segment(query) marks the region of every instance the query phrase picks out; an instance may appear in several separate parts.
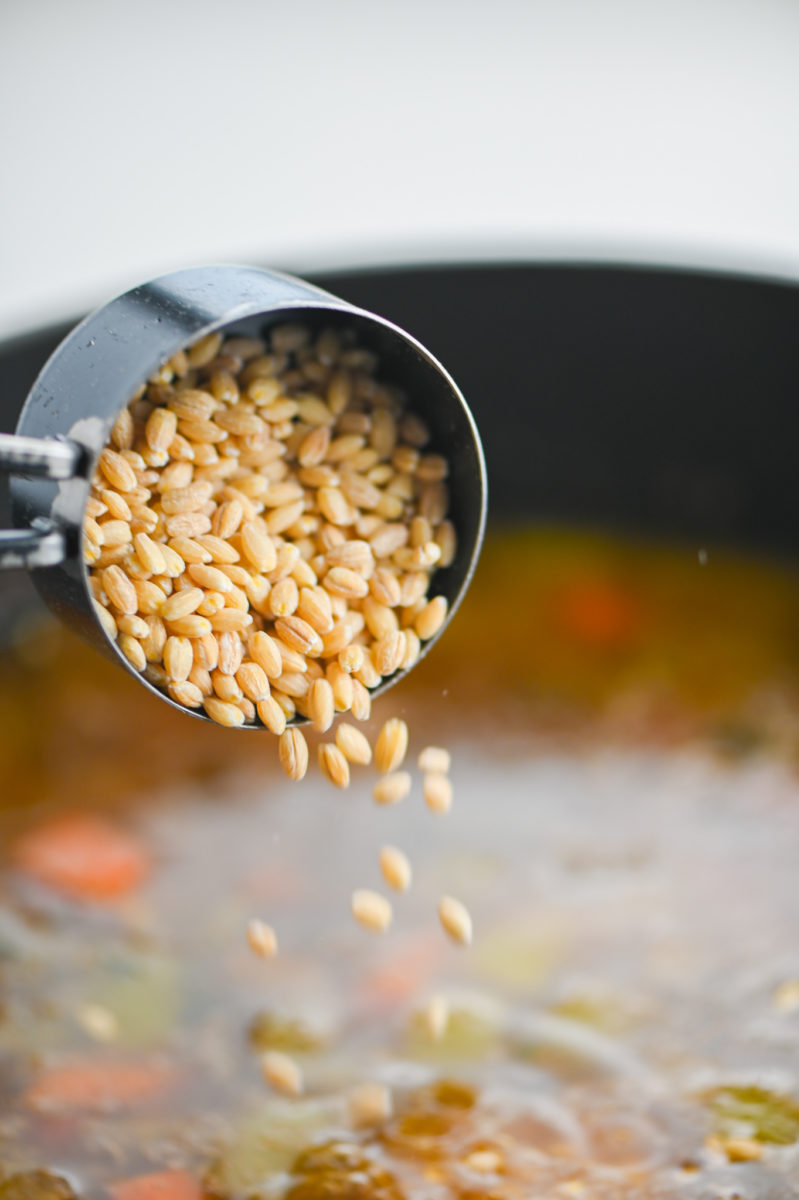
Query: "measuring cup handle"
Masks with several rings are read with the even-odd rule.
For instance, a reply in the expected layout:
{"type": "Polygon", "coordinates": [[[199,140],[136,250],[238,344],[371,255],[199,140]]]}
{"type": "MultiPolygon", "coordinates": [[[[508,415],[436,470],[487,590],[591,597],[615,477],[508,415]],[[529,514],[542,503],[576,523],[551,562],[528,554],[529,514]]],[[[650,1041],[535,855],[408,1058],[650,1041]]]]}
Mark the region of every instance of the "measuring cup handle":
{"type": "MultiPolygon", "coordinates": [[[[0,471],[45,478],[56,481],[72,478],[78,471],[84,451],[76,442],[57,438],[37,438],[8,434],[0,434],[0,471]]],[[[55,525],[36,518],[30,529],[16,530],[0,530],[0,570],[16,568],[31,569],[56,565],[64,559],[66,552],[65,533],[55,525]]]]}

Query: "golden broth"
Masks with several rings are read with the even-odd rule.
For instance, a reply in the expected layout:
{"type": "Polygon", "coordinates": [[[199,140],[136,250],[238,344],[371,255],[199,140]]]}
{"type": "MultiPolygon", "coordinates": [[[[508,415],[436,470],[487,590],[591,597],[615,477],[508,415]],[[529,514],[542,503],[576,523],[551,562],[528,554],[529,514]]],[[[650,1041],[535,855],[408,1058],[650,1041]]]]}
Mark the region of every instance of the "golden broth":
{"type": "Polygon", "coordinates": [[[799,840],[799,576],[796,571],[710,551],[703,567],[694,552],[555,529],[490,535],[475,584],[442,643],[402,686],[376,704],[371,734],[395,712],[409,721],[412,757],[431,740],[452,748],[455,804],[446,818],[425,809],[417,776],[409,799],[387,811],[372,804],[372,770],[355,767],[349,792],[335,793],[315,771],[299,786],[283,779],[271,735],[237,735],[168,711],[128,678],[49,623],[22,633],[0,663],[3,799],[0,834],[0,1200],[75,1194],[142,1200],[117,1184],[165,1170],[182,1200],[201,1190],[231,1200],[248,1197],[486,1198],[786,1194],[799,1181],[799,968],[796,863],[799,840]],[[146,875],[113,895],[75,898],[32,877],[23,848],[53,815],[89,811],[131,833],[146,854],[146,875]],[[381,886],[376,853],[386,841],[403,847],[414,864],[414,887],[395,901],[395,926],[380,940],[354,925],[348,909],[352,888],[381,886]],[[389,1084],[396,1112],[383,1127],[351,1130],[345,1095],[367,1079],[389,1084]],[[269,1048],[289,1051],[303,1067],[308,1088],[297,1101],[273,1096],[260,1077],[258,1054],[269,1048]],[[465,900],[475,920],[475,945],[468,952],[449,945],[435,921],[436,898],[446,890],[465,900]],[[282,951],[268,963],[249,953],[244,928],[253,914],[275,924],[282,951]],[[430,996],[447,995],[453,1012],[445,1037],[433,1043],[420,1015],[430,996]]]}

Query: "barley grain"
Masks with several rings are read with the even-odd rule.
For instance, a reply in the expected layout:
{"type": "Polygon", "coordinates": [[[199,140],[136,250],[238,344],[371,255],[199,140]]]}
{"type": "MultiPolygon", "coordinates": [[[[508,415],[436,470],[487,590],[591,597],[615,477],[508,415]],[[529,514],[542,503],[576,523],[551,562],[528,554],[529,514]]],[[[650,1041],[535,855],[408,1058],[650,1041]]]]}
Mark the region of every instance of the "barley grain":
{"type": "Polygon", "coordinates": [[[246,662],[241,665],[235,673],[235,678],[244,696],[255,703],[266,698],[270,695],[270,686],[268,678],[262,667],[254,662],[246,662]]]}
{"type": "Polygon", "coordinates": [[[374,559],[371,546],[367,541],[360,539],[351,539],[330,547],[326,555],[328,567],[345,567],[367,579],[371,577],[374,569],[374,559]]]}
{"type": "Polygon", "coordinates": [[[110,439],[117,450],[131,449],[134,435],[134,425],[132,415],[127,407],[121,411],[114,424],[111,431],[110,439]]]}
{"type": "Polygon", "coordinates": [[[112,615],[105,606],[95,601],[94,609],[106,634],[112,641],[116,640],[118,631],[117,623],[112,615]]]}
{"type": "Polygon", "coordinates": [[[290,528],[299,518],[305,510],[305,500],[299,500],[292,503],[271,510],[266,518],[267,533],[272,536],[277,536],[282,534],[290,528]]]}
{"type": "Polygon", "coordinates": [[[102,543],[104,547],[110,548],[125,546],[132,541],[133,534],[129,522],[116,519],[103,520],[100,526],[102,533],[102,543]]]}
{"type": "Polygon", "coordinates": [[[204,693],[195,683],[186,680],[180,682],[170,683],[167,690],[170,697],[178,703],[189,708],[198,708],[202,706],[204,693]]]}
{"type": "Polygon", "coordinates": [[[438,482],[424,485],[421,490],[418,502],[419,513],[427,518],[433,526],[437,525],[445,518],[449,503],[449,496],[446,484],[438,482]]]}
{"type": "MultiPolygon", "coordinates": [[[[197,536],[196,542],[208,552],[210,559],[222,569],[223,565],[236,564],[240,558],[239,552],[230,542],[215,534],[206,532],[197,536]]],[[[229,576],[235,582],[235,576],[229,576]]]]}
{"type": "Polygon", "coordinates": [[[205,592],[203,600],[196,611],[201,616],[209,617],[224,608],[226,597],[222,592],[205,592]]]}
{"type": "Polygon", "coordinates": [[[351,908],[354,918],[365,928],[373,932],[382,933],[386,932],[390,926],[393,914],[390,902],[380,894],[367,889],[359,889],[352,893],[351,908]]]}
{"type": "Polygon", "coordinates": [[[335,414],[331,411],[330,407],[317,397],[312,395],[298,397],[296,410],[297,414],[304,423],[310,426],[331,426],[335,421],[335,414]]]}
{"type": "Polygon", "coordinates": [[[186,636],[168,636],[163,647],[163,664],[172,682],[181,682],[187,680],[193,664],[193,647],[191,641],[186,636]]]}
{"type": "MultiPolygon", "coordinates": [[[[387,608],[392,609],[400,603],[401,593],[400,584],[395,574],[383,567],[376,569],[370,580],[370,593],[378,603],[387,608]]],[[[366,611],[366,603],[363,610],[366,611]]]]}
{"type": "Polygon", "coordinates": [[[220,332],[214,332],[205,336],[188,349],[187,354],[188,363],[190,367],[204,367],[215,358],[222,344],[223,336],[220,332]]]}
{"type": "Polygon", "coordinates": [[[382,726],[376,742],[374,754],[376,768],[383,774],[394,771],[402,764],[407,750],[408,738],[408,731],[406,723],[398,718],[391,718],[382,726]]]}
{"type": "Polygon", "coordinates": [[[449,1003],[444,996],[437,994],[431,997],[424,1012],[424,1021],[425,1027],[432,1041],[436,1042],[441,1040],[445,1034],[449,1023],[450,1011],[449,1003]]]}
{"type": "Polygon", "coordinates": [[[323,773],[326,777],[335,787],[344,788],[349,787],[350,777],[349,764],[340,749],[334,743],[323,743],[318,747],[319,762],[323,773]]]}
{"type": "Polygon", "coordinates": [[[276,641],[270,635],[263,631],[256,631],[249,636],[248,643],[248,650],[253,660],[261,666],[269,679],[275,679],[281,674],[283,669],[281,656],[276,641]]]}
{"type": "Polygon", "coordinates": [[[169,538],[168,546],[181,556],[187,566],[194,564],[206,564],[211,561],[212,555],[199,541],[183,536],[169,538]]]}
{"type": "Polygon", "coordinates": [[[451,764],[451,755],[446,749],[434,746],[427,746],[418,755],[417,763],[419,770],[426,773],[433,772],[445,775],[449,772],[451,764]]]}
{"type": "Polygon", "coordinates": [[[160,547],[166,566],[165,574],[174,579],[178,578],[184,573],[186,565],[180,555],[172,548],[166,545],[161,545],[160,547]]]}
{"type": "Polygon", "coordinates": [[[147,664],[142,674],[152,685],[165,691],[169,689],[169,679],[167,674],[163,667],[156,663],[147,663],[147,664]]]}
{"type": "Polygon", "coordinates": [[[323,586],[329,593],[348,599],[355,599],[362,598],[367,595],[369,588],[368,582],[360,574],[346,567],[334,567],[328,571],[323,581],[323,586]]]}
{"type": "Polygon", "coordinates": [[[257,714],[264,726],[274,734],[280,736],[286,728],[286,714],[274,694],[273,694],[255,703],[257,714]]]}
{"type": "Polygon", "coordinates": [[[244,714],[231,702],[222,700],[216,697],[204,697],[203,706],[206,713],[214,722],[227,727],[238,727],[244,723],[244,714]]]}
{"type": "Polygon", "coordinates": [[[257,918],[253,918],[248,921],[246,932],[247,943],[254,954],[263,959],[270,959],[275,957],[278,951],[278,943],[276,934],[272,926],[257,918]]]}
{"type": "Polygon", "coordinates": [[[218,669],[210,672],[211,681],[214,693],[220,700],[235,703],[242,699],[243,694],[235,676],[226,674],[218,669]]]}
{"type": "Polygon", "coordinates": [[[286,721],[289,722],[293,720],[297,714],[297,709],[295,700],[276,687],[272,694],[276,702],[282,711],[286,721]]]}
{"type": "MultiPolygon", "coordinates": [[[[196,637],[193,641],[195,663],[209,670],[215,669],[219,665],[220,653],[220,645],[222,640],[226,635],[220,635],[219,639],[210,632],[204,635],[196,637]]],[[[229,672],[232,673],[238,668],[232,667],[229,672]]]]}
{"type": "Polygon", "coordinates": [[[503,1165],[503,1158],[495,1149],[486,1148],[473,1150],[464,1157],[462,1161],[469,1170],[483,1174],[493,1174],[499,1172],[503,1165]]]}
{"type": "Polygon", "coordinates": [[[291,616],[296,612],[299,602],[299,590],[293,577],[289,576],[275,583],[270,592],[270,609],[273,617],[278,618],[291,616]]]}
{"type": "Polygon", "coordinates": [[[301,588],[298,595],[298,601],[296,609],[297,615],[304,619],[320,636],[329,632],[333,627],[333,620],[330,595],[325,589],[319,586],[301,588]]]}
{"type": "Polygon", "coordinates": [[[393,771],[376,781],[373,787],[373,797],[376,803],[382,806],[389,806],[400,802],[408,795],[411,789],[411,777],[406,771],[393,771]]]}
{"type": "Polygon", "coordinates": [[[379,866],[386,883],[395,890],[402,892],[406,891],[410,886],[412,881],[412,868],[406,855],[396,847],[390,846],[384,846],[381,850],[379,856],[379,866]]]}
{"type": "Polygon", "coordinates": [[[284,771],[289,778],[296,781],[301,780],[306,773],[309,759],[309,755],[307,743],[301,731],[293,726],[285,729],[279,740],[279,759],[284,771]]]}
{"type": "Polygon", "coordinates": [[[147,665],[147,660],[141,643],[135,638],[127,634],[120,634],[116,643],[123,654],[133,667],[138,671],[143,671],[147,665]]]}
{"type": "Polygon", "coordinates": [[[136,614],[138,606],[138,600],[136,590],[133,583],[119,565],[112,565],[105,568],[101,573],[102,585],[110,604],[123,614],[136,614]]]}
{"type": "Polygon", "coordinates": [[[392,607],[384,603],[380,603],[371,596],[366,596],[363,602],[362,611],[366,622],[366,626],[374,639],[379,640],[398,631],[399,627],[399,620],[392,607]]]}
{"type": "Polygon", "coordinates": [[[187,681],[195,686],[203,697],[213,695],[213,687],[209,670],[195,663],[190,673],[187,681]]]}
{"type": "Polygon", "coordinates": [[[405,629],[403,633],[405,641],[405,651],[400,665],[402,669],[406,671],[410,669],[414,666],[420,655],[421,651],[421,644],[417,634],[412,629],[405,629]]]}
{"type": "Polygon", "coordinates": [[[350,764],[366,765],[371,761],[372,753],[368,740],[362,732],[352,725],[347,723],[340,723],[336,729],[335,738],[336,744],[350,764]]]}
{"type": "Polygon", "coordinates": [[[117,1017],[110,1009],[98,1004],[86,1004],[79,1010],[78,1019],[81,1026],[88,1035],[97,1042],[105,1043],[112,1042],[117,1038],[119,1030],[119,1023],[117,1017]]]}
{"type": "Polygon", "coordinates": [[[189,587],[173,592],[163,603],[160,610],[160,615],[164,621],[169,622],[193,614],[202,602],[204,597],[203,591],[197,587],[189,587]]]}
{"type": "Polygon", "coordinates": [[[177,417],[174,411],[166,408],[155,408],[148,418],[145,427],[145,436],[148,446],[154,451],[167,451],[177,432],[177,417]]]}
{"type": "Polygon", "coordinates": [[[387,633],[372,646],[372,660],[375,668],[381,676],[390,675],[400,667],[405,653],[406,646],[404,633],[397,631],[387,633]]]}
{"type": "Polygon", "coordinates": [[[100,470],[112,487],[122,492],[128,492],[135,488],[137,483],[136,476],[132,467],[125,457],[120,453],[107,447],[99,456],[98,465],[100,470]]]}
{"type": "Polygon", "coordinates": [[[393,1109],[391,1093],[386,1085],[378,1083],[365,1083],[354,1089],[348,1099],[348,1111],[351,1124],[357,1129],[373,1127],[384,1123],[392,1114],[393,1109]]]}
{"type": "Polygon", "coordinates": [[[356,720],[363,722],[369,720],[371,713],[371,697],[367,688],[357,680],[353,679],[352,684],[352,697],[350,707],[352,713],[356,720]]]}
{"type": "Polygon", "coordinates": [[[195,538],[208,533],[211,528],[211,519],[202,512],[188,512],[165,518],[164,527],[166,534],[170,537],[186,536],[191,538],[195,538]]]}
{"type": "MultiPolygon", "coordinates": [[[[135,636],[139,636],[147,658],[149,662],[158,663],[162,661],[165,644],[168,636],[166,626],[162,619],[156,614],[148,614],[140,618],[134,619],[142,622],[141,632],[136,632],[132,626],[127,632],[132,632],[135,636]]],[[[126,618],[132,622],[134,618],[126,618]]]]}
{"type": "Polygon", "coordinates": [[[309,623],[297,616],[292,616],[280,617],[275,620],[275,630],[280,639],[297,652],[306,655],[318,655],[323,649],[322,639],[309,623]]]}
{"type": "Polygon", "coordinates": [[[350,617],[336,622],[322,638],[323,646],[322,657],[335,657],[352,641],[359,631],[356,627],[356,623],[350,617]]]}
{"type": "Polygon", "coordinates": [[[311,684],[308,695],[308,715],[316,731],[321,733],[327,731],[333,723],[335,712],[333,690],[329,682],[324,677],[316,680],[311,684]]]}
{"type": "Polygon", "coordinates": [[[471,943],[473,936],[472,920],[468,911],[461,902],[450,896],[443,896],[440,900],[438,906],[438,913],[441,924],[445,931],[452,940],[463,945],[467,945],[471,943]]]}
{"type": "Polygon", "coordinates": [[[435,540],[441,549],[441,555],[438,565],[442,568],[450,567],[455,558],[457,547],[457,535],[452,521],[444,520],[438,526],[435,533],[435,540]]]}
{"type": "Polygon", "coordinates": [[[199,638],[212,632],[211,620],[191,612],[189,615],[178,617],[164,618],[169,627],[171,633],[186,636],[190,638],[199,638]]]}
{"type": "Polygon", "coordinates": [[[199,510],[208,499],[212,490],[211,484],[205,481],[196,481],[185,487],[168,490],[161,494],[161,507],[164,513],[169,516],[199,510]]]}
{"type": "Polygon", "coordinates": [[[350,644],[339,653],[337,660],[342,669],[349,673],[355,672],[361,668],[363,664],[365,655],[364,649],[361,645],[355,644],[350,644]]]}
{"type": "Polygon", "coordinates": [[[236,631],[241,632],[247,629],[253,622],[252,614],[233,608],[226,608],[208,618],[211,628],[216,632],[236,631]]]}
{"type": "Polygon", "coordinates": [[[328,426],[323,425],[312,429],[304,437],[298,449],[297,456],[299,464],[303,467],[309,467],[317,465],[324,460],[330,441],[330,432],[328,426]]]}
{"type": "Polygon", "coordinates": [[[448,605],[446,599],[442,596],[438,596],[428,602],[417,616],[414,622],[415,633],[424,641],[435,635],[441,628],[446,618],[448,605]]]}
{"type": "Polygon", "coordinates": [[[428,808],[432,811],[441,814],[446,814],[450,810],[452,803],[452,783],[445,774],[438,772],[427,772],[423,777],[423,795],[428,808]]]}
{"type": "Polygon", "coordinates": [[[264,1079],[274,1090],[288,1096],[297,1096],[303,1093],[304,1087],[302,1071],[296,1062],[286,1054],[276,1051],[269,1051],[261,1058],[261,1068],[264,1079]]]}
{"type": "Polygon", "coordinates": [[[388,557],[406,544],[408,539],[408,531],[405,525],[395,522],[382,523],[369,539],[370,545],[374,556],[379,559],[388,557]]]}
{"type": "MultiPolygon", "coordinates": [[[[107,489],[100,492],[100,498],[103,502],[109,515],[114,518],[130,522],[132,518],[132,513],[129,504],[122,494],[114,490],[107,489]]],[[[84,525],[84,531],[86,531],[86,525],[84,525]]]]}

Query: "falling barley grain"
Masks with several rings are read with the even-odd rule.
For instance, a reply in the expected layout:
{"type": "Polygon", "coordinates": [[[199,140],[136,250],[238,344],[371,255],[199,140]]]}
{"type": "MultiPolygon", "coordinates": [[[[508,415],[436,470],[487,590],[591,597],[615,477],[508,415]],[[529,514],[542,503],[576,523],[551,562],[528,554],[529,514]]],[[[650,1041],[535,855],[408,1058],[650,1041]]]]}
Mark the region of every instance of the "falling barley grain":
{"type": "Polygon", "coordinates": [[[412,880],[412,868],[407,856],[394,846],[386,846],[381,849],[379,856],[379,865],[386,883],[396,891],[404,892],[410,887],[412,880]]]}
{"type": "Polygon", "coordinates": [[[473,935],[473,928],[470,914],[463,904],[451,896],[445,896],[440,899],[438,907],[439,920],[444,930],[452,940],[462,945],[467,945],[471,943],[473,935]]]}
{"type": "Polygon", "coordinates": [[[278,948],[277,937],[273,928],[258,918],[252,918],[248,923],[246,933],[247,941],[250,948],[257,956],[266,959],[271,959],[277,954],[278,948]]]}
{"type": "Polygon", "coordinates": [[[367,889],[353,891],[351,905],[352,913],[358,923],[372,932],[385,933],[390,926],[393,914],[390,902],[378,893],[367,889]]]}
{"type": "Polygon", "coordinates": [[[439,772],[427,772],[423,778],[423,793],[426,804],[431,811],[441,814],[446,814],[451,809],[453,791],[451,782],[447,776],[439,772]]]}
{"type": "Polygon", "coordinates": [[[296,781],[301,780],[306,773],[309,759],[308,748],[306,741],[301,731],[293,726],[285,729],[280,736],[279,745],[279,758],[284,771],[289,778],[296,781]]]}
{"type": "Polygon", "coordinates": [[[400,802],[408,795],[411,789],[411,776],[403,770],[390,773],[375,783],[373,787],[373,797],[376,803],[382,806],[390,806],[400,802]]]}
{"type": "Polygon", "coordinates": [[[303,1093],[304,1087],[303,1073],[297,1063],[289,1055],[276,1051],[269,1051],[261,1058],[261,1068],[264,1079],[274,1090],[288,1096],[297,1096],[303,1093]]]}
{"type": "Polygon", "coordinates": [[[376,768],[383,774],[397,770],[404,760],[408,743],[408,731],[406,723],[398,718],[390,718],[383,726],[379,734],[375,746],[374,755],[376,768]]]}

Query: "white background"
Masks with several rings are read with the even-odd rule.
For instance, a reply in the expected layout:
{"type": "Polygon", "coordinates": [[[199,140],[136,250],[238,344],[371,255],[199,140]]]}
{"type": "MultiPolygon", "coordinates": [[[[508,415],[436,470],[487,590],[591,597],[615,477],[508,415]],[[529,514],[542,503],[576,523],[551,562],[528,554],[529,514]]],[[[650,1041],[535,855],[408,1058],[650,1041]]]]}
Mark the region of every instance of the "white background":
{"type": "Polygon", "coordinates": [[[88,307],[164,269],[206,261],[253,261],[293,269],[453,258],[588,255],[741,266],[799,276],[799,2],[795,0],[518,0],[223,0],[0,0],[0,337],[88,307]]]}

